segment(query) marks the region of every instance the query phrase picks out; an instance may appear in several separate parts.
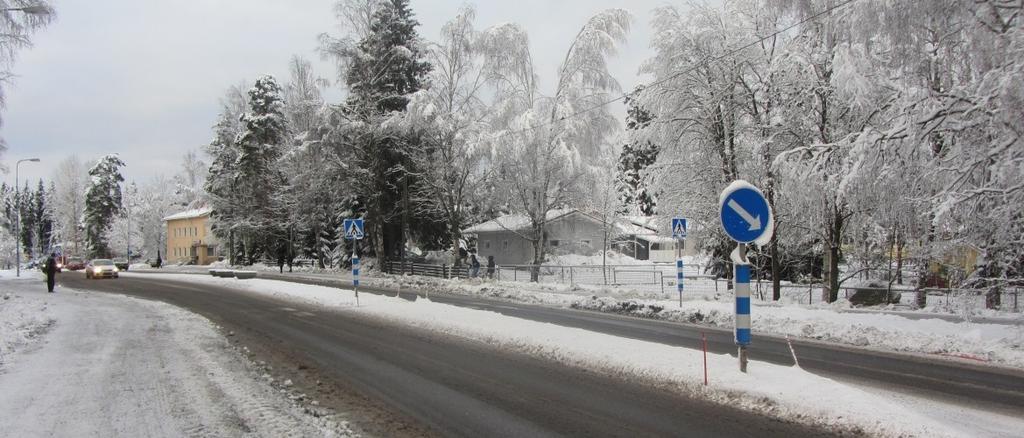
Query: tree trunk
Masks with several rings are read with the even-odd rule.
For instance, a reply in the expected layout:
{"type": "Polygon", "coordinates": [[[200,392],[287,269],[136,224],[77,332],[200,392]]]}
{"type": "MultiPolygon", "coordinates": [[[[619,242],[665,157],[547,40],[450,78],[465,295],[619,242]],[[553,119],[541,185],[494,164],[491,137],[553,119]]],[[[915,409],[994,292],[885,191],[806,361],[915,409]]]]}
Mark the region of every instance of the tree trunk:
{"type": "Polygon", "coordinates": [[[781,299],[780,268],[777,238],[773,235],[770,246],[771,269],[772,281],[772,296],[773,301],[778,301],[781,299]]]}
{"type": "Polygon", "coordinates": [[[534,226],[534,234],[538,238],[533,241],[534,256],[533,265],[531,269],[531,282],[539,282],[539,278],[540,268],[543,262],[545,254],[546,238],[544,231],[544,223],[534,226]]]}
{"type": "Polygon", "coordinates": [[[236,254],[235,237],[233,228],[229,229],[228,238],[228,253],[229,263],[232,267],[236,265],[236,254]]]}
{"type": "Polygon", "coordinates": [[[451,229],[450,235],[453,247],[452,252],[454,263],[453,264],[456,268],[461,267],[460,248],[462,234],[459,228],[457,221],[451,220],[449,225],[451,229]]]}
{"type": "MultiPolygon", "coordinates": [[[[929,269],[929,260],[925,254],[918,259],[918,268],[919,272],[918,279],[918,283],[915,290],[915,304],[916,308],[921,309],[927,305],[927,299],[926,282],[929,269]]],[[[930,248],[930,244],[934,241],[934,225],[930,225],[928,231],[926,238],[926,243],[924,251],[926,251],[930,248]]],[[[932,223],[932,218],[929,214],[929,223],[932,223]]]]}
{"type": "Polygon", "coordinates": [[[838,300],[839,286],[839,271],[838,267],[839,263],[839,246],[831,242],[828,251],[828,284],[829,296],[828,302],[832,303],[838,300]]]}
{"type": "Polygon", "coordinates": [[[989,289],[986,293],[985,297],[986,309],[999,309],[1001,305],[1001,287],[997,284],[989,289]]]}
{"type": "Polygon", "coordinates": [[[833,211],[832,229],[828,232],[828,268],[827,272],[828,280],[828,302],[832,303],[838,300],[840,274],[839,269],[839,262],[841,247],[841,232],[843,225],[843,216],[837,211],[833,211]]]}
{"type": "Polygon", "coordinates": [[[903,285],[902,271],[903,263],[903,255],[904,241],[899,231],[897,231],[895,241],[896,239],[896,283],[899,285],[903,285]]]}

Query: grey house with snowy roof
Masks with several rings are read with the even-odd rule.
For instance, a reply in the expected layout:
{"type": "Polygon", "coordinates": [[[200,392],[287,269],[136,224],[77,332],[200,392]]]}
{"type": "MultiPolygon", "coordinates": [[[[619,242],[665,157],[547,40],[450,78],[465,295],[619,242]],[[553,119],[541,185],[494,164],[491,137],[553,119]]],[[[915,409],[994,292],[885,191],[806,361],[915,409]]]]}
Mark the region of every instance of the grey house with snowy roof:
{"type": "MultiPolygon", "coordinates": [[[[527,237],[530,233],[530,221],[525,215],[515,214],[500,217],[465,229],[463,234],[477,236],[476,250],[483,264],[488,256],[494,256],[496,263],[500,265],[530,264],[533,259],[533,244],[527,237]]],[[[575,209],[551,210],[546,216],[545,232],[547,239],[546,253],[554,255],[573,254],[587,256],[598,254],[603,247],[605,236],[605,221],[598,216],[575,209]]],[[[656,251],[666,244],[671,245],[673,240],[658,235],[658,230],[645,222],[624,218],[616,218],[608,229],[611,248],[642,261],[650,259],[652,248],[656,251]]]]}

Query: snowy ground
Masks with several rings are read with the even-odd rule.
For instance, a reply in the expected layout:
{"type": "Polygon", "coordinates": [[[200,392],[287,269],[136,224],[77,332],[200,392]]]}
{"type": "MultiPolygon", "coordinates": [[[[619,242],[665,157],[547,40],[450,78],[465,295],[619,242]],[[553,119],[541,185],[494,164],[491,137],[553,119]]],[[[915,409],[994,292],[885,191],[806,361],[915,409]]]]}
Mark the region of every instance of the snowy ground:
{"type": "MultiPolygon", "coordinates": [[[[874,349],[931,354],[991,363],[1024,369],[1024,326],[1012,319],[1001,323],[956,322],[930,318],[920,319],[882,312],[851,311],[849,303],[842,301],[829,305],[804,305],[791,303],[754,302],[751,314],[754,332],[814,339],[874,349]]],[[[685,293],[681,307],[678,298],[634,298],[610,288],[594,288],[553,284],[536,285],[475,279],[461,280],[446,280],[418,277],[380,277],[365,280],[367,285],[439,290],[466,295],[476,295],[515,301],[603,311],[676,321],[706,324],[724,328],[733,328],[733,297],[724,293],[713,296],[685,293]]]]}
{"type": "Polygon", "coordinates": [[[256,366],[235,350],[208,320],[166,304],[113,295],[61,289],[49,295],[38,272],[26,271],[21,279],[13,279],[13,273],[0,271],[0,408],[4,419],[0,423],[0,436],[168,436],[344,436],[352,434],[343,420],[311,414],[315,410],[295,404],[282,389],[272,387],[256,366]]]}
{"type": "MultiPolygon", "coordinates": [[[[806,372],[796,367],[786,367],[752,361],[749,374],[738,373],[734,358],[727,355],[708,355],[711,386],[702,386],[702,357],[700,351],[634,340],[504,316],[496,313],[434,303],[427,299],[410,302],[396,298],[363,294],[358,308],[352,293],[338,289],[267,280],[241,280],[177,274],[167,274],[175,280],[214,284],[340,310],[361,312],[387,320],[559,361],[571,366],[583,367],[693,394],[806,423],[862,431],[872,435],[954,436],[1001,435],[1000,431],[1019,431],[1024,425],[1024,419],[979,411],[964,415],[975,420],[967,422],[941,414],[941,410],[919,411],[920,406],[930,403],[910,396],[898,398],[876,388],[868,390],[844,384],[806,372]],[[976,429],[970,424],[988,424],[992,429],[976,429]]],[[[962,407],[946,407],[950,410],[970,411],[962,407]]]]}

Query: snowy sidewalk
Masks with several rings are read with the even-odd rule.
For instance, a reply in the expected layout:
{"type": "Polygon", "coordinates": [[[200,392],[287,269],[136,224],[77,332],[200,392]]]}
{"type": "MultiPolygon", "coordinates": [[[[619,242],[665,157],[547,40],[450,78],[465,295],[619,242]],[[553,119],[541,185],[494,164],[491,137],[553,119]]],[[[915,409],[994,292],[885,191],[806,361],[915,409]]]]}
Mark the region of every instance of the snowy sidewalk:
{"type": "Polygon", "coordinates": [[[343,436],[347,431],[328,420],[312,418],[264,382],[260,382],[248,362],[236,353],[208,320],[166,304],[113,295],[61,289],[50,295],[36,272],[21,280],[0,274],[0,323],[7,328],[0,367],[0,411],[5,419],[0,422],[0,436],[137,436],[158,437],[197,436],[343,436]],[[36,332],[34,336],[14,342],[13,333],[36,332]]]}

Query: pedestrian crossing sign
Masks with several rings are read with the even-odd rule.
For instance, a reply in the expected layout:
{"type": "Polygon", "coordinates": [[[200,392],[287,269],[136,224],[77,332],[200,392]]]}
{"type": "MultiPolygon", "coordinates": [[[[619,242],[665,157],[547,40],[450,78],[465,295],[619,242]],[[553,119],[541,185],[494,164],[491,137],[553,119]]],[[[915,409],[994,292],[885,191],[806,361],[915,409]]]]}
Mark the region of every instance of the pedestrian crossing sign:
{"type": "Polygon", "coordinates": [[[350,240],[359,240],[364,238],[364,223],[362,218],[358,218],[356,219],[344,219],[343,224],[345,239],[350,240]]]}
{"type": "Polygon", "coordinates": [[[672,237],[679,239],[687,237],[687,219],[685,218],[676,217],[672,219],[672,237]]]}

